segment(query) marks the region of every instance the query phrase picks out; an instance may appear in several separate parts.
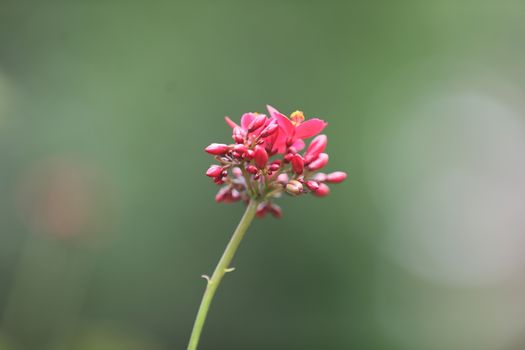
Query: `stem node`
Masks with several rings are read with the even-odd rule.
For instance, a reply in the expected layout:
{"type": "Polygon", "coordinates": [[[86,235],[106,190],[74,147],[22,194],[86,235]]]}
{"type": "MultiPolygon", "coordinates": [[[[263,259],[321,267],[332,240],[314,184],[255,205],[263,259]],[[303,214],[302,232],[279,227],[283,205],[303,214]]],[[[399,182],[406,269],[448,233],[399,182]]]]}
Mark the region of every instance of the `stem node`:
{"type": "Polygon", "coordinates": [[[206,279],[208,284],[212,281],[211,280],[209,276],[204,274],[205,275],[201,275],[202,278],[206,279]]]}

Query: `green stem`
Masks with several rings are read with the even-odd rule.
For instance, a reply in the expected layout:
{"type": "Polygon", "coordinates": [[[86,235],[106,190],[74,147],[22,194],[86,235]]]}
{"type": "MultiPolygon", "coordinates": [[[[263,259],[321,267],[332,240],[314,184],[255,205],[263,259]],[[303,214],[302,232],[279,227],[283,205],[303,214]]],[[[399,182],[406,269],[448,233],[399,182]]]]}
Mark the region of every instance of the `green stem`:
{"type": "Polygon", "coordinates": [[[212,299],[222,279],[227,272],[232,271],[229,266],[241,241],[253,219],[255,216],[258,204],[259,204],[257,200],[251,199],[247,207],[245,212],[231,238],[224,252],[215,269],[211,278],[205,276],[208,281],[195,321],[187,350],[196,350],[212,299]]]}
{"type": "Polygon", "coordinates": [[[250,196],[254,196],[257,195],[257,194],[252,187],[252,183],[250,180],[250,176],[244,166],[244,163],[240,168],[245,180],[246,185],[250,196]]]}

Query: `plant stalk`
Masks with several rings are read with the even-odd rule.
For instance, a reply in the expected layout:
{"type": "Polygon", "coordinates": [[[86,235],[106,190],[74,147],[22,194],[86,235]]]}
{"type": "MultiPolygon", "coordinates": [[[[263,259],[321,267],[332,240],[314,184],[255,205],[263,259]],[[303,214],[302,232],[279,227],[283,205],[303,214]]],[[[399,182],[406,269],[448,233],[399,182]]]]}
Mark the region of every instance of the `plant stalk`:
{"type": "Polygon", "coordinates": [[[208,312],[211,303],[217,289],[222,279],[226,273],[232,271],[230,264],[241,241],[254,218],[256,213],[257,207],[259,203],[256,199],[251,199],[244,214],[241,219],[230,240],[211,277],[204,276],[207,280],[207,284],[195,321],[192,331],[187,350],[196,350],[208,312]]]}

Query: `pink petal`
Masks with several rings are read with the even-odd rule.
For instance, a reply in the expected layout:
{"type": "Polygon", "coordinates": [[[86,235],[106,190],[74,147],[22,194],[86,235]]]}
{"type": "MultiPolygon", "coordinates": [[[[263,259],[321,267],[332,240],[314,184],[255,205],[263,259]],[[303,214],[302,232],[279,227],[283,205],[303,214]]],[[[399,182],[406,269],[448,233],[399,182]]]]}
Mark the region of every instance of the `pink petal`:
{"type": "Polygon", "coordinates": [[[295,128],[294,126],[288,118],[273,107],[267,104],[267,108],[270,115],[272,119],[275,119],[279,124],[283,132],[281,132],[285,138],[288,136],[293,136],[295,128]]]}
{"type": "Polygon", "coordinates": [[[286,150],[287,146],[286,143],[288,136],[280,129],[276,139],[275,140],[273,145],[273,149],[276,150],[277,150],[278,153],[283,154],[286,150]]]}
{"type": "Polygon", "coordinates": [[[302,123],[296,127],[296,132],[295,136],[298,138],[307,138],[316,135],[322,131],[326,127],[327,123],[320,119],[314,118],[306,121],[302,123]]]}
{"type": "Polygon", "coordinates": [[[305,146],[305,144],[303,140],[301,139],[296,139],[292,145],[297,151],[298,151],[302,150],[305,146]]]}
{"type": "Polygon", "coordinates": [[[269,105],[266,106],[268,111],[270,115],[270,117],[275,118],[276,118],[277,113],[278,114],[282,114],[281,115],[283,114],[278,111],[278,110],[273,107],[269,105]]]}
{"type": "Polygon", "coordinates": [[[224,117],[227,124],[232,128],[238,127],[239,126],[228,117],[226,116],[224,117]]]}
{"type": "Polygon", "coordinates": [[[244,130],[248,130],[248,128],[250,124],[253,120],[255,118],[255,114],[253,113],[244,113],[241,118],[241,125],[244,130]]]}
{"type": "Polygon", "coordinates": [[[295,131],[295,127],[289,119],[285,116],[281,114],[276,114],[276,119],[280,126],[280,128],[285,137],[289,136],[291,137],[294,135],[295,131]]]}

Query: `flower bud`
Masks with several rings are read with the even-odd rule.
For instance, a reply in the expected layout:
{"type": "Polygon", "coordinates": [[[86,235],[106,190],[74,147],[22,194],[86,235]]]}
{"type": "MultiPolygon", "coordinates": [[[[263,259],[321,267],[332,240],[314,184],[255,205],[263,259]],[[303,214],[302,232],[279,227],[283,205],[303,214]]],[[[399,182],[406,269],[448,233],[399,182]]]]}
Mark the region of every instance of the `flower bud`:
{"type": "Polygon", "coordinates": [[[308,165],[308,168],[311,170],[318,170],[324,167],[328,162],[329,158],[328,154],[324,153],[320,153],[318,157],[308,165]]]}
{"type": "Polygon", "coordinates": [[[241,194],[238,190],[234,189],[232,189],[230,193],[231,197],[231,201],[237,201],[241,199],[241,194]]]}
{"type": "Polygon", "coordinates": [[[252,132],[258,129],[264,125],[267,119],[265,115],[261,114],[257,114],[252,121],[248,126],[248,132],[252,132]]]}
{"type": "Polygon", "coordinates": [[[213,155],[222,155],[227,153],[230,149],[230,148],[228,145],[224,144],[213,143],[206,147],[205,150],[206,152],[213,155]]]}
{"type": "Polygon", "coordinates": [[[326,180],[327,175],[325,173],[319,172],[320,173],[316,173],[313,177],[313,181],[314,180],[318,182],[325,182],[326,180]]]}
{"type": "Polygon", "coordinates": [[[319,135],[313,139],[305,153],[305,161],[307,164],[311,162],[317,158],[325,149],[327,144],[327,139],[326,135],[319,135]]]}
{"type": "Polygon", "coordinates": [[[247,172],[254,175],[258,173],[259,171],[260,170],[256,167],[252,165],[248,165],[246,168],[247,172]]]}
{"type": "Polygon", "coordinates": [[[223,169],[221,166],[217,165],[211,165],[206,172],[206,176],[214,178],[222,175],[223,169]]]}
{"type": "Polygon", "coordinates": [[[257,208],[256,212],[256,216],[260,218],[264,217],[266,214],[268,210],[266,203],[260,203],[257,208]]]}
{"type": "Polygon", "coordinates": [[[245,153],[248,149],[246,145],[242,144],[236,144],[233,148],[234,151],[239,153],[241,154],[245,153]]]}
{"type": "Polygon", "coordinates": [[[269,157],[266,151],[262,146],[258,145],[256,145],[254,151],[254,160],[258,168],[262,169],[266,166],[269,157]]]}
{"type": "Polygon", "coordinates": [[[244,131],[239,127],[237,125],[233,130],[232,137],[235,142],[235,143],[240,144],[244,143],[245,135],[244,131]]]}
{"type": "Polygon", "coordinates": [[[304,169],[304,161],[301,155],[295,153],[291,159],[292,168],[295,173],[299,175],[300,175],[303,173],[304,169]]]}
{"type": "Polygon", "coordinates": [[[236,167],[232,169],[232,173],[234,177],[238,177],[237,178],[242,176],[242,170],[240,168],[236,167]]]}
{"type": "Polygon", "coordinates": [[[279,218],[283,217],[282,216],[282,211],[280,207],[276,204],[271,203],[271,204],[268,205],[268,209],[274,217],[279,218]]]}
{"type": "Polygon", "coordinates": [[[226,201],[227,198],[230,197],[231,193],[230,194],[231,188],[228,186],[224,186],[226,187],[222,187],[218,192],[215,197],[216,202],[221,202],[226,201]]]}
{"type": "Polygon", "coordinates": [[[326,182],[333,183],[339,183],[345,180],[347,176],[348,175],[344,172],[340,171],[336,171],[336,172],[331,173],[326,176],[326,182]]]}
{"type": "Polygon", "coordinates": [[[272,120],[269,125],[264,128],[260,135],[261,138],[265,138],[272,135],[277,131],[279,126],[277,122],[273,121],[272,120]]]}
{"type": "Polygon", "coordinates": [[[291,180],[291,181],[287,183],[286,187],[286,191],[291,194],[293,195],[297,195],[301,194],[303,190],[303,186],[302,185],[299,181],[295,180],[291,180]]]}
{"type": "Polygon", "coordinates": [[[269,166],[269,170],[273,172],[277,171],[280,167],[280,165],[275,163],[273,163],[269,166]]]}
{"type": "Polygon", "coordinates": [[[255,152],[252,150],[247,150],[244,155],[243,155],[246,160],[250,160],[254,158],[255,152]]]}
{"type": "Polygon", "coordinates": [[[293,157],[295,155],[292,153],[287,153],[284,157],[284,161],[287,163],[289,163],[293,157]]]}
{"type": "Polygon", "coordinates": [[[278,175],[276,181],[277,179],[277,182],[284,184],[288,183],[289,179],[288,175],[285,173],[283,173],[278,175]]]}
{"type": "Polygon", "coordinates": [[[318,190],[319,186],[319,183],[316,181],[309,180],[305,182],[305,184],[311,191],[315,191],[318,190]]]}
{"type": "Polygon", "coordinates": [[[317,190],[313,191],[314,196],[323,197],[329,194],[330,193],[330,189],[327,185],[323,183],[319,183],[319,186],[317,190]]]}

